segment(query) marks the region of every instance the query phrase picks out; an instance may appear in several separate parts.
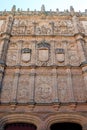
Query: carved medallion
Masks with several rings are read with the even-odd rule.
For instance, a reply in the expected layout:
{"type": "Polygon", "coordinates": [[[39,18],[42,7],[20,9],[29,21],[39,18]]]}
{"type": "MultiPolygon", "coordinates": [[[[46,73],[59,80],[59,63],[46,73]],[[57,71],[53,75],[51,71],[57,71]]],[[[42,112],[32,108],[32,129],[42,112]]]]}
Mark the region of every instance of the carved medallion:
{"type": "Polygon", "coordinates": [[[31,58],[31,49],[27,48],[23,48],[25,49],[22,49],[22,61],[25,62],[29,62],[31,58]]]}
{"type": "Polygon", "coordinates": [[[64,53],[64,49],[60,48],[58,48],[54,51],[56,52],[56,57],[57,61],[61,63],[62,62],[64,62],[65,58],[64,53]]]}
{"type": "Polygon", "coordinates": [[[44,83],[45,84],[39,84],[38,88],[37,89],[38,97],[40,97],[42,99],[46,99],[50,96],[51,96],[52,89],[50,85],[49,87],[49,85],[44,83]]]}

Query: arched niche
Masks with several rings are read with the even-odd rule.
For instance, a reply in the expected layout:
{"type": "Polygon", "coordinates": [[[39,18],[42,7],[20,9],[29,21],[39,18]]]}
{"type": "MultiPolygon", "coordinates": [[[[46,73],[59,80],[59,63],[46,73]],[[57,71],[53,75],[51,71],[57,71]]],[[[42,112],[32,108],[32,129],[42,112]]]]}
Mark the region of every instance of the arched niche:
{"type": "MultiPolygon", "coordinates": [[[[28,126],[32,125],[35,127],[33,128],[37,128],[34,130],[39,129],[38,128],[41,123],[41,121],[38,117],[31,114],[32,115],[24,114],[9,114],[11,115],[6,115],[0,119],[0,127],[4,130],[5,129],[6,130],[6,126],[7,128],[10,124],[10,126],[13,125],[17,125],[15,124],[19,125],[23,124],[24,125],[30,125],[28,126]]],[[[27,129],[29,130],[33,130],[34,129],[27,129]]],[[[12,128],[11,130],[13,130],[12,128]]]]}
{"type": "Polygon", "coordinates": [[[4,130],[36,130],[38,128],[33,124],[20,122],[16,123],[7,124],[4,126],[4,130]]]}
{"type": "Polygon", "coordinates": [[[71,114],[68,113],[64,114],[58,114],[49,116],[45,121],[45,125],[47,130],[52,130],[50,129],[53,124],[64,123],[69,123],[78,124],[82,127],[84,127],[85,124],[87,124],[87,118],[81,115],[75,114],[71,114]]]}
{"type": "Polygon", "coordinates": [[[82,126],[80,124],[68,122],[63,122],[59,123],[55,123],[50,126],[50,130],[82,130],[82,126]]]}

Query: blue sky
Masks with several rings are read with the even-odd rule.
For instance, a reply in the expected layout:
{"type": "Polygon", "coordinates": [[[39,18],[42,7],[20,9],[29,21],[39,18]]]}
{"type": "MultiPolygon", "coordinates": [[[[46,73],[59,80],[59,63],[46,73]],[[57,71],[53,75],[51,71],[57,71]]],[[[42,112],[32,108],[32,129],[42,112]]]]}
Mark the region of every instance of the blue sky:
{"type": "Polygon", "coordinates": [[[57,7],[58,8],[59,8],[60,11],[63,11],[65,9],[70,9],[68,8],[72,5],[76,11],[77,11],[81,10],[82,12],[86,10],[84,9],[87,9],[87,0],[0,0],[0,11],[5,10],[3,9],[10,10],[12,9],[10,8],[14,5],[16,5],[17,8],[22,8],[23,10],[27,10],[28,7],[30,10],[35,10],[33,9],[40,10],[42,4],[44,4],[47,11],[49,11],[51,9],[55,11],[57,7]]]}

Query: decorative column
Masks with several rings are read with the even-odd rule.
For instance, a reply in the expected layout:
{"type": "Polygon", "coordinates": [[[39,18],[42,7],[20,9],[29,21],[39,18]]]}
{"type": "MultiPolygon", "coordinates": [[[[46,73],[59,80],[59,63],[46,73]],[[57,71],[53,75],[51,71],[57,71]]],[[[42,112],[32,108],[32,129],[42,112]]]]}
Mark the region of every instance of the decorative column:
{"type": "Polygon", "coordinates": [[[2,85],[4,74],[5,65],[1,63],[0,64],[0,103],[1,101],[1,95],[2,85]]]}
{"type": "Polygon", "coordinates": [[[35,78],[36,74],[35,71],[35,67],[30,68],[31,70],[30,71],[30,75],[29,73],[30,79],[29,77],[30,83],[29,81],[30,85],[30,91],[29,100],[29,104],[34,104],[35,102],[35,78]]]}
{"type": "Polygon", "coordinates": [[[7,18],[6,25],[4,33],[2,33],[2,37],[0,45],[0,92],[1,90],[2,86],[2,82],[5,66],[6,68],[6,60],[7,52],[9,44],[9,42],[11,34],[12,27],[13,21],[13,16],[8,16],[7,18]]]}
{"type": "Polygon", "coordinates": [[[10,40],[11,33],[13,22],[13,16],[8,16],[7,19],[6,28],[5,26],[5,31],[2,35],[2,43],[1,41],[2,47],[0,60],[2,63],[5,63],[6,59],[7,52],[9,44],[9,40],[10,40]]]}

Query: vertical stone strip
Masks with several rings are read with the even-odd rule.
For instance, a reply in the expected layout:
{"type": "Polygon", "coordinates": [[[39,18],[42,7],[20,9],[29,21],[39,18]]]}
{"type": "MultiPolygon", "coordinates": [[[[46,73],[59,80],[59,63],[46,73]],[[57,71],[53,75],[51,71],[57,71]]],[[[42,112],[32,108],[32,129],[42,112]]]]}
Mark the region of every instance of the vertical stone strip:
{"type": "Polygon", "coordinates": [[[57,74],[56,70],[57,72],[56,67],[53,67],[52,72],[52,76],[53,82],[52,80],[53,85],[52,83],[53,87],[53,103],[58,103],[58,89],[57,78],[57,74]]]}
{"type": "Polygon", "coordinates": [[[86,59],[83,48],[84,41],[83,37],[84,35],[83,34],[83,30],[81,29],[83,29],[80,24],[79,18],[77,16],[73,16],[72,19],[74,27],[75,37],[77,45],[77,49],[80,60],[80,62],[81,64],[86,61],[86,59]]]}
{"type": "Polygon", "coordinates": [[[33,25],[33,34],[36,35],[36,28],[37,24],[34,20],[33,25]]]}
{"type": "Polygon", "coordinates": [[[82,66],[82,70],[84,79],[85,88],[85,92],[84,96],[86,97],[86,102],[87,100],[87,64],[84,64],[84,66],[82,66]]]}
{"type": "Polygon", "coordinates": [[[73,104],[74,100],[74,96],[72,83],[71,70],[72,69],[68,68],[66,69],[67,75],[67,83],[68,91],[70,95],[69,99],[71,103],[72,102],[73,104]]]}
{"type": "Polygon", "coordinates": [[[1,100],[1,92],[3,79],[5,66],[2,64],[0,64],[0,102],[1,100]]]}
{"type": "Polygon", "coordinates": [[[5,31],[2,35],[2,44],[3,44],[0,60],[1,58],[1,61],[5,63],[6,61],[7,51],[9,46],[9,42],[11,34],[11,32],[14,18],[13,20],[13,16],[8,16],[7,18],[7,22],[6,26],[5,31]]]}
{"type": "Polygon", "coordinates": [[[18,41],[17,45],[18,45],[17,58],[16,62],[18,62],[15,64],[20,65],[21,63],[21,53],[22,45],[23,41],[21,40],[19,41],[18,41]]]}
{"type": "Polygon", "coordinates": [[[35,67],[33,67],[32,69],[31,67],[30,73],[29,77],[30,75],[30,80],[29,78],[30,82],[29,80],[30,86],[30,91],[29,100],[29,104],[34,104],[35,102],[35,78],[36,74],[35,71],[35,67]]]}
{"type": "Polygon", "coordinates": [[[50,54],[51,52],[51,57],[50,55],[51,59],[51,65],[55,66],[54,65],[56,64],[55,57],[55,41],[53,40],[50,42],[52,43],[51,46],[50,52],[51,50],[50,54]]]}
{"type": "Polygon", "coordinates": [[[32,43],[31,47],[33,51],[32,50],[31,59],[31,65],[34,65],[35,67],[37,54],[36,50],[35,45],[36,47],[35,43],[36,44],[35,42],[37,41],[32,41],[32,43]]]}
{"type": "Polygon", "coordinates": [[[78,54],[80,58],[80,62],[82,65],[85,61],[86,63],[86,59],[83,48],[84,40],[81,38],[76,37],[77,46],[78,52],[78,54]]]}
{"type": "Polygon", "coordinates": [[[3,73],[4,73],[4,70],[6,66],[6,56],[7,56],[7,51],[9,46],[10,35],[11,36],[12,25],[13,25],[13,16],[9,16],[7,17],[7,21],[6,21],[6,27],[5,27],[5,30],[4,33],[2,34],[2,41],[1,41],[1,46],[0,46],[1,48],[0,48],[0,68],[1,68],[1,71],[0,71],[0,92],[1,92],[1,88],[2,88],[3,73]],[[4,68],[2,69],[2,68],[4,68]],[[3,71],[2,71],[3,70],[3,71]]]}
{"type": "Polygon", "coordinates": [[[13,89],[11,95],[11,103],[14,104],[12,103],[16,104],[17,102],[17,93],[19,80],[20,72],[20,68],[16,68],[14,76],[13,87],[12,85],[13,89]]]}
{"type": "Polygon", "coordinates": [[[50,22],[52,33],[53,36],[54,34],[54,22],[50,22]]]}

